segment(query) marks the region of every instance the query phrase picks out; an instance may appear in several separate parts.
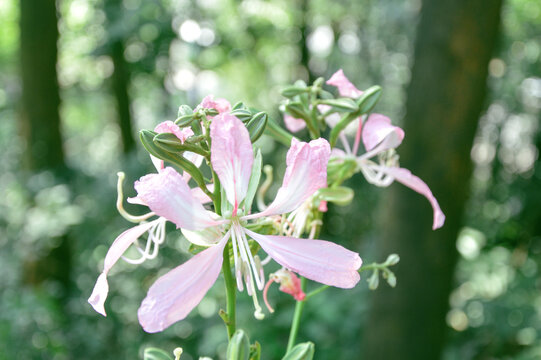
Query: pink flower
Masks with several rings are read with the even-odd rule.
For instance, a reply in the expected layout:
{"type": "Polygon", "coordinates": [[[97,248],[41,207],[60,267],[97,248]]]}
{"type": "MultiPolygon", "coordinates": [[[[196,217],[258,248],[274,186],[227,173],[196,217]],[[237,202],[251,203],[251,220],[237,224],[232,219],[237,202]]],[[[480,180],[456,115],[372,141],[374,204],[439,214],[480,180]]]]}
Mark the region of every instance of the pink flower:
{"type": "Polygon", "coordinates": [[[293,140],[287,156],[287,167],[282,186],[273,202],[262,213],[243,215],[250,211],[243,206],[247,194],[253,160],[253,152],[248,132],[240,120],[225,112],[215,117],[211,124],[210,135],[212,140],[211,155],[212,167],[218,176],[232,210],[230,214],[225,214],[220,218],[206,210],[192,195],[181,176],[169,167],[158,174],[143,177],[136,185],[138,196],[158,215],[171,221],[181,228],[188,230],[188,240],[195,234],[199,243],[203,242],[208,248],[160,278],[151,286],[138,311],[139,320],[146,332],[157,332],[186,317],[201,300],[217,279],[222,265],[223,251],[228,241],[232,242],[237,287],[242,291],[245,286],[249,295],[253,297],[257,315],[260,310],[254,288],[263,289],[265,283],[263,269],[257,256],[252,254],[248,242],[248,237],[256,241],[267,254],[284,267],[310,279],[332,286],[351,288],[359,281],[358,270],[362,262],[357,254],[331,242],[283,236],[258,234],[247,227],[248,220],[291,212],[297,208],[318,189],[326,185],[326,167],[330,153],[329,143],[322,139],[306,143],[293,140]]]}
{"type": "Polygon", "coordinates": [[[295,133],[299,131],[300,131],[306,127],[306,124],[304,120],[296,118],[288,114],[284,114],[284,123],[287,129],[292,132],[295,133]]]}
{"type": "Polygon", "coordinates": [[[214,100],[214,96],[212,95],[207,95],[202,101],[199,105],[199,107],[206,108],[211,108],[217,110],[220,114],[223,113],[230,112],[231,110],[231,106],[229,102],[225,99],[221,98],[214,100]]]}
{"type": "MultiPolygon", "coordinates": [[[[121,257],[126,261],[132,264],[139,264],[147,260],[155,258],[158,254],[159,246],[164,242],[166,233],[165,230],[166,219],[161,216],[147,223],[146,220],[156,215],[153,211],[141,216],[133,216],[129,214],[123,209],[122,202],[122,188],[123,174],[119,174],[119,182],[118,186],[119,198],[117,201],[117,206],[122,215],[130,221],[139,224],[123,232],[114,240],[107,253],[104,262],[104,268],[97,280],[91,295],[88,301],[96,311],[106,317],[104,305],[108,294],[109,286],[108,288],[107,276],[112,267],[121,257]],[[140,254],[139,259],[129,259],[122,256],[137,240],[146,233],[148,233],[146,244],[143,248],[136,246],[136,248],[140,254]]],[[[197,187],[188,190],[196,201],[204,204],[212,200],[199,188],[197,187]]],[[[185,151],[184,156],[198,167],[200,166],[203,160],[202,156],[185,151]]],[[[161,160],[151,155],[151,159],[158,172],[164,171],[164,162],[161,160]]],[[[139,197],[126,199],[129,203],[146,206],[148,205],[139,197]]],[[[182,175],[185,184],[191,177],[187,172],[182,175]]],[[[213,185],[208,185],[209,191],[213,191],[213,185]]]]}
{"type": "Polygon", "coordinates": [[[325,84],[331,85],[337,87],[339,92],[340,96],[347,97],[356,98],[362,95],[363,91],[357,89],[347,78],[344,74],[342,69],[337,70],[325,84]]]}
{"type": "Polygon", "coordinates": [[[370,115],[363,128],[360,122],[353,149],[351,150],[344,135],[342,140],[345,145],[345,152],[337,148],[333,149],[332,156],[339,158],[355,157],[358,167],[369,183],[382,187],[388,186],[395,180],[426,197],[430,203],[433,209],[433,230],[437,229],[444,225],[445,217],[437,201],[428,186],[419,178],[406,169],[399,167],[398,160],[398,156],[394,149],[400,145],[404,137],[404,131],[400,128],[391,124],[391,120],[386,116],[379,114],[370,115]],[[366,149],[366,153],[357,156],[359,141],[362,127],[362,141],[366,149]],[[379,159],[378,163],[371,159],[377,156],[379,159]]]}
{"type": "Polygon", "coordinates": [[[182,145],[188,137],[195,135],[192,129],[188,127],[182,129],[173,122],[171,121],[164,121],[155,127],[154,131],[158,133],[172,133],[181,141],[182,145]]]}

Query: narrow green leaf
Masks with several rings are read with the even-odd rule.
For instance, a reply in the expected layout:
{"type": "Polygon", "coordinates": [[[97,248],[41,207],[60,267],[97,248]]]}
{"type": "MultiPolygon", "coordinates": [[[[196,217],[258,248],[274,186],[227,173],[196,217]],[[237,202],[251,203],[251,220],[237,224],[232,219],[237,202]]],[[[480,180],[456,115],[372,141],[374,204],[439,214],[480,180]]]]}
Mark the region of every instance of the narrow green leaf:
{"type": "Polygon", "coordinates": [[[246,107],[242,101],[237,102],[232,108],[232,111],[239,109],[246,109],[246,107]]]}
{"type": "Polygon", "coordinates": [[[145,348],[143,356],[144,360],[173,360],[173,357],[171,356],[166,352],[165,351],[158,348],[145,348]]]}
{"type": "Polygon", "coordinates": [[[366,90],[365,90],[359,99],[357,99],[357,103],[359,107],[359,115],[365,114],[371,111],[375,106],[381,97],[382,89],[380,86],[373,86],[366,90]]]}
{"type": "Polygon", "coordinates": [[[249,121],[252,117],[252,114],[250,110],[246,109],[238,109],[231,111],[230,114],[233,115],[243,122],[249,121]]]}
{"type": "Polygon", "coordinates": [[[337,99],[324,99],[319,102],[323,104],[331,106],[336,109],[340,111],[353,112],[359,111],[359,107],[355,101],[349,98],[341,98],[337,99]]]}
{"type": "Polygon", "coordinates": [[[207,187],[203,176],[197,167],[192,163],[183,157],[181,153],[174,153],[167,151],[159,146],[153,141],[155,136],[157,135],[154,131],[146,130],[140,130],[140,138],[143,145],[148,152],[154,156],[171,164],[179,171],[187,171],[192,177],[200,188],[207,187]]]}
{"type": "Polygon", "coordinates": [[[293,117],[307,120],[309,119],[309,115],[301,102],[291,102],[287,104],[286,103],[285,108],[286,112],[292,115],[293,117]]]}
{"type": "Polygon", "coordinates": [[[248,214],[250,212],[254,198],[258,188],[261,176],[262,162],[262,157],[260,149],[258,149],[253,163],[252,168],[251,175],[245,200],[244,199],[244,204],[245,214],[248,214]]]}
{"type": "Polygon", "coordinates": [[[281,92],[282,96],[289,98],[292,98],[298,95],[308,92],[310,89],[306,87],[292,86],[291,86],[284,88],[281,92]]]}
{"type": "Polygon", "coordinates": [[[246,126],[249,132],[251,142],[253,143],[258,140],[263,133],[266,127],[268,119],[267,113],[263,112],[259,112],[253,116],[251,120],[246,124],[246,126]]]}

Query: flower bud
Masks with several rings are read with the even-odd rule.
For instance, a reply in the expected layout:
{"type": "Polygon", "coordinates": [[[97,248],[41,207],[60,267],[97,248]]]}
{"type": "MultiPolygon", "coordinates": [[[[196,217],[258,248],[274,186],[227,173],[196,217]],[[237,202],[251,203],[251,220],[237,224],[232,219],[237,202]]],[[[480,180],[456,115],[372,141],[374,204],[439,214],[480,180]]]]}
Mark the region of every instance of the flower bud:
{"type": "Polygon", "coordinates": [[[163,350],[158,348],[151,347],[145,349],[143,355],[143,359],[146,360],[172,360],[172,358],[168,353],[163,350]]]}
{"type": "Polygon", "coordinates": [[[376,290],[379,285],[379,273],[376,269],[368,280],[368,286],[370,290],[376,290]]]}
{"type": "Polygon", "coordinates": [[[191,107],[187,105],[181,105],[178,110],[178,114],[177,117],[179,117],[179,118],[185,115],[189,115],[193,114],[193,111],[191,107]]]}
{"type": "Polygon", "coordinates": [[[249,338],[243,330],[239,329],[234,334],[230,340],[227,350],[226,360],[249,360],[250,351],[250,347],[249,338]]]}
{"type": "Polygon", "coordinates": [[[390,266],[396,265],[400,260],[400,259],[399,255],[395,254],[390,254],[386,260],[385,263],[385,265],[390,266]]]}
{"type": "Polygon", "coordinates": [[[309,360],[313,359],[315,348],[314,344],[311,342],[305,342],[307,343],[302,343],[295,346],[286,354],[282,360],[309,360]]]}

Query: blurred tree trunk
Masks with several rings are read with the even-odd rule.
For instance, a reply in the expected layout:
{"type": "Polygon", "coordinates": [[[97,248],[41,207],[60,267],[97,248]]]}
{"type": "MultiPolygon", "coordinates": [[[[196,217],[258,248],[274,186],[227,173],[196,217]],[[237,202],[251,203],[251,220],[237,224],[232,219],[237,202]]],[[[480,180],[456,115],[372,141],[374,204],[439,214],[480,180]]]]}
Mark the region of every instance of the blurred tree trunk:
{"type": "MultiPolygon", "coordinates": [[[[26,169],[33,172],[50,170],[57,176],[63,177],[67,175],[62,144],[59,109],[60,99],[56,68],[57,60],[57,47],[58,33],[55,0],[20,0],[20,46],[22,89],[21,132],[26,144],[24,156],[24,162],[26,169]]],[[[70,246],[67,236],[62,236],[57,243],[58,245],[42,257],[25,259],[23,274],[23,282],[36,286],[46,280],[55,280],[63,287],[58,296],[64,296],[70,284],[71,255],[70,246]]]]}
{"type": "Polygon", "coordinates": [[[128,90],[130,81],[129,71],[124,56],[124,29],[122,25],[122,1],[118,0],[111,0],[106,2],[105,9],[109,24],[110,44],[110,53],[114,66],[114,71],[112,75],[112,88],[117,107],[117,113],[123,148],[123,152],[126,154],[132,151],[135,147],[135,142],[132,130],[132,119],[130,105],[130,99],[128,90]]]}
{"type": "Polygon", "coordinates": [[[308,37],[310,29],[308,24],[309,14],[309,0],[300,0],[299,13],[300,18],[299,21],[299,30],[301,35],[300,44],[301,57],[300,62],[301,66],[304,68],[306,79],[308,84],[312,84],[316,78],[310,68],[310,52],[308,46],[308,37]]]}
{"type": "Polygon", "coordinates": [[[471,169],[470,151],[487,89],[486,84],[488,63],[494,50],[497,37],[502,0],[424,0],[417,35],[412,79],[409,87],[404,126],[406,138],[399,150],[403,166],[422,178],[431,188],[447,217],[445,227],[435,232],[431,231],[432,215],[428,202],[417,193],[400,185],[393,185],[387,195],[384,216],[383,236],[379,244],[379,259],[390,253],[398,253],[402,258],[396,269],[398,284],[394,290],[385,285],[373,293],[370,316],[363,339],[363,359],[433,360],[440,358],[446,331],[445,320],[457,256],[455,244],[460,227],[468,194],[471,169]]]}
{"type": "Polygon", "coordinates": [[[58,33],[55,0],[44,0],[38,1],[20,0],[20,44],[22,92],[21,131],[26,143],[24,158],[25,167],[30,170],[58,169],[64,166],[64,154],[62,144],[59,110],[60,100],[56,69],[57,57],[57,45],[58,33]]]}

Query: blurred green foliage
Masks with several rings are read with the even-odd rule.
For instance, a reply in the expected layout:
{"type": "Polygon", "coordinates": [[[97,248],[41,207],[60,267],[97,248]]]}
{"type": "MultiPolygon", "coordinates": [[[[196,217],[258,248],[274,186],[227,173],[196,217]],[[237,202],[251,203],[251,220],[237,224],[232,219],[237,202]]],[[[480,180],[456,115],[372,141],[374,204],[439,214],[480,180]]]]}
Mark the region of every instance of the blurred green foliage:
{"type": "MultiPolygon", "coordinates": [[[[279,121],[280,89],[300,77],[328,76],[340,67],[361,90],[377,83],[385,89],[377,109],[400,124],[410,73],[412,47],[421,1],[313,1],[123,0],[123,13],[111,24],[105,0],[58,0],[60,38],[58,68],[62,102],[61,111],[65,150],[70,173],[68,178],[58,178],[50,172],[27,173],[18,166],[25,145],[18,133],[18,109],[21,86],[18,74],[18,1],[4,0],[0,4],[0,268],[0,359],[140,359],[146,346],[155,346],[171,352],[178,346],[184,347],[183,360],[207,356],[223,360],[227,345],[224,327],[216,313],[224,304],[223,283],[219,281],[188,319],[176,324],[161,334],[146,335],[137,323],[136,311],[153,279],[188,258],[187,243],[172,226],[159,257],[137,267],[121,262],[111,271],[107,318],[102,318],[86,303],[110,242],[129,225],[118,216],[114,207],[116,171],[126,171],[131,182],[153,168],[142,146],[130,156],[122,156],[114,103],[109,84],[114,68],[107,50],[113,40],[123,38],[131,79],[129,90],[136,129],[152,128],[160,121],[174,119],[179,104],[195,105],[209,93],[264,110],[279,121]],[[73,256],[72,287],[64,294],[53,280],[36,287],[22,286],[24,261],[46,254],[58,246],[58,239],[69,234],[73,256]],[[302,23],[307,29],[308,64],[302,64],[302,23]]],[[[457,285],[450,298],[451,310],[446,318],[451,332],[445,359],[533,359],[541,357],[541,299],[538,267],[541,259],[541,169],[539,165],[541,90],[541,2],[524,0],[509,0],[505,6],[499,52],[490,64],[490,98],[471,154],[476,166],[465,228],[456,242],[462,257],[457,269],[457,285]]],[[[350,291],[331,289],[314,298],[306,307],[299,340],[316,343],[316,359],[350,359],[357,354],[367,308],[365,283],[350,291]]],[[[359,175],[348,182],[356,190],[356,201],[345,207],[331,207],[325,219],[327,226],[322,237],[358,250],[366,262],[385,260],[371,258],[372,248],[378,237],[375,227],[380,190],[366,185],[359,175]]],[[[258,323],[252,316],[251,300],[244,293],[240,295],[239,325],[261,344],[265,360],[283,355],[294,304],[291,298],[273,288],[270,296],[277,312],[258,323]]],[[[285,149],[264,136],[260,141],[265,163],[273,163],[277,173],[283,173],[285,149]]],[[[135,193],[126,187],[129,197],[135,193]]]]}

